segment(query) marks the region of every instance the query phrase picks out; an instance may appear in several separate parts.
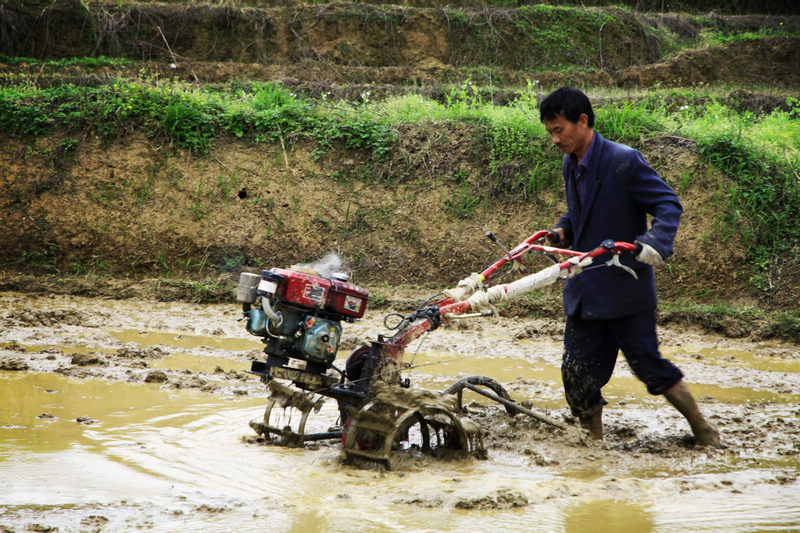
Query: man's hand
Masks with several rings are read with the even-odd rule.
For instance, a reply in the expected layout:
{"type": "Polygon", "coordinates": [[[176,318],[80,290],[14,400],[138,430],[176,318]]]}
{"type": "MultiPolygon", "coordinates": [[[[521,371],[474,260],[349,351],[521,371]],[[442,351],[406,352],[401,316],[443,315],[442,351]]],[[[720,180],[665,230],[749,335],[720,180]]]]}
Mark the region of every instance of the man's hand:
{"type": "Polygon", "coordinates": [[[563,228],[557,227],[551,230],[547,238],[551,245],[562,248],[566,248],[569,244],[565,237],[565,232],[563,228]]]}
{"type": "Polygon", "coordinates": [[[653,247],[640,241],[635,242],[641,246],[641,252],[636,256],[636,260],[656,267],[664,264],[664,259],[653,247]]]}

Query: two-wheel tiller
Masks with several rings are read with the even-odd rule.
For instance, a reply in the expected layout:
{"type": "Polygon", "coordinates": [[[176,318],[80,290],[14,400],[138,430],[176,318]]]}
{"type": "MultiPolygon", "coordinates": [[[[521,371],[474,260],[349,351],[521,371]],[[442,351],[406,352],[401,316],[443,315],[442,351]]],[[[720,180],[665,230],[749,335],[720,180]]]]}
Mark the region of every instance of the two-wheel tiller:
{"type": "MultiPolygon", "coordinates": [[[[516,404],[498,382],[486,376],[473,376],[459,380],[442,392],[413,389],[401,373],[412,366],[403,361],[405,349],[413,340],[453,319],[493,315],[495,305],[576,275],[606,255],[605,266],[621,268],[635,276],[633,271],[619,262],[621,253],[636,253],[636,245],[608,240],[587,253],[548,246],[548,231],[537,231],[480,273],[473,274],[426,302],[408,317],[402,317],[391,336],[380,335],[370,345],[357,348],[347,358],[343,369],[334,364],[342,333],[342,324],[364,317],[369,292],[347,282],[346,274],[323,275],[309,267],[263,270],[261,274],[241,273],[237,298],[242,303],[247,331],[264,339],[266,360],[253,362],[250,372],[259,376],[268,386],[268,402],[264,416],[249,423],[258,434],[276,444],[295,446],[322,439],[341,439],[348,460],[378,463],[390,468],[393,451],[414,446],[425,453],[486,456],[480,429],[471,419],[462,416],[461,396],[465,388],[502,403],[511,415],[521,412],[557,427],[565,427],[516,404]],[[341,423],[322,433],[306,433],[307,416],[320,410],[326,396],[337,400],[341,423]],[[531,251],[553,259],[556,264],[505,284],[496,283],[507,274],[527,271],[522,257],[531,251]],[[277,422],[287,409],[297,413],[293,425],[277,422]],[[559,263],[557,256],[568,257],[559,263]]],[[[486,233],[496,243],[494,234],[486,233]]]]}

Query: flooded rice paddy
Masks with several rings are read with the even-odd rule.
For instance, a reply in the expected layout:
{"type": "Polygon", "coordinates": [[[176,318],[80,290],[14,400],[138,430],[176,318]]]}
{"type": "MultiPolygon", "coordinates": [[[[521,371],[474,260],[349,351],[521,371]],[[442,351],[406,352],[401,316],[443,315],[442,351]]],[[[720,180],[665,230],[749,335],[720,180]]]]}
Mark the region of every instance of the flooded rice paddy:
{"type": "MultiPolygon", "coordinates": [[[[261,443],[247,424],[264,411],[266,389],[255,377],[244,372],[263,346],[245,331],[236,304],[211,306],[131,300],[117,301],[4,293],[0,303],[0,531],[120,531],[415,532],[507,530],[557,532],[800,531],[800,356],[796,345],[729,340],[685,330],[662,330],[663,353],[682,368],[703,412],[720,428],[725,450],[695,449],[688,426],[663,398],[649,396],[621,359],[607,389],[606,442],[590,441],[578,429],[564,432],[520,415],[512,418],[485,398],[466,396],[470,415],[484,429],[489,458],[446,461],[421,456],[397,471],[360,469],[344,464],[339,444],[326,441],[305,449],[286,449],[261,443]]],[[[514,399],[551,418],[573,425],[560,388],[558,323],[490,318],[438,329],[409,348],[405,359],[416,367],[404,373],[414,386],[438,391],[467,375],[487,375],[502,383],[514,399]]],[[[384,332],[381,311],[345,328],[340,360],[354,347],[384,332]]],[[[321,412],[309,418],[309,431],[323,431],[337,422],[336,404],[328,399],[321,412]]]]}

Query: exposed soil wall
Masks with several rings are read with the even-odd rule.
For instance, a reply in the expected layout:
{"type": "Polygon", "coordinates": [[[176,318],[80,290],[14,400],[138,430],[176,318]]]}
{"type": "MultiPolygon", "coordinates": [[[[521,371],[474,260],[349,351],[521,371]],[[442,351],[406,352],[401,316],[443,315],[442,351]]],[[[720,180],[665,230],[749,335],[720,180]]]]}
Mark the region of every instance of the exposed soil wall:
{"type": "Polygon", "coordinates": [[[671,52],[690,44],[704,27],[730,32],[760,31],[773,26],[784,31],[800,27],[799,16],[774,17],[758,16],[697,18],[671,14],[641,15],[616,8],[592,9],[540,6],[525,6],[517,8],[414,8],[344,3],[267,8],[197,5],[84,3],[74,0],[38,7],[30,3],[6,2],[0,8],[0,54],[41,58],[59,58],[104,55],[134,59],[180,62],[191,60],[283,64],[309,59],[339,66],[382,67],[414,65],[489,66],[510,70],[539,70],[557,67],[614,70],[656,62],[671,52]]]}
{"type": "MultiPolygon", "coordinates": [[[[254,144],[234,139],[217,141],[207,156],[198,156],[138,133],[109,142],[86,138],[73,153],[60,153],[57,137],[34,142],[5,137],[0,155],[2,199],[0,225],[14,230],[1,234],[0,261],[11,268],[19,257],[70,273],[102,272],[116,276],[146,275],[177,276],[234,276],[243,267],[268,268],[315,261],[331,251],[342,255],[358,283],[419,284],[443,287],[488,264],[502,252],[483,236],[493,230],[507,247],[517,243],[534,230],[549,228],[565,209],[560,188],[551,188],[532,201],[508,200],[500,182],[489,181],[488,161],[480,157],[489,150],[473,131],[422,127],[401,131],[399,144],[388,161],[378,163],[359,151],[336,151],[317,159],[309,146],[299,143],[285,152],[279,144],[254,144]],[[487,193],[484,200],[469,218],[461,218],[453,209],[464,176],[487,193]]],[[[665,298],[752,303],[758,296],[750,291],[743,248],[723,237],[712,207],[718,191],[707,184],[725,179],[701,165],[692,148],[664,137],[642,148],[645,155],[666,181],[678,190],[682,176],[689,171],[695,179],[680,191],[685,213],[670,268],[659,273],[660,292],[665,298]]],[[[787,305],[797,301],[797,274],[775,273],[776,290],[767,297],[787,305]]]]}

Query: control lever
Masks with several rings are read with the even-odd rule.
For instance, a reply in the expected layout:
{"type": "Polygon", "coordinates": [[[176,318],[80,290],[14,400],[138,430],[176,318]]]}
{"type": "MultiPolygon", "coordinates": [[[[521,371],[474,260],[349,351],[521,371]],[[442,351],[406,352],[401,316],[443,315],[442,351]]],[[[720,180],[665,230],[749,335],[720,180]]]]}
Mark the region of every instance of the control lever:
{"type": "MultiPolygon", "coordinates": [[[[612,253],[612,257],[610,260],[606,261],[605,265],[611,267],[618,267],[622,269],[638,280],[638,276],[633,269],[625,265],[620,262],[620,253],[612,253]]],[[[614,249],[615,244],[613,240],[609,239],[602,242],[601,245],[604,248],[610,251],[614,249]]],[[[637,248],[637,252],[632,252],[637,254],[640,249],[640,244],[637,248]]]]}
{"type": "Polygon", "coordinates": [[[490,240],[503,250],[505,257],[513,262],[512,267],[515,268],[520,268],[524,272],[528,271],[525,266],[519,258],[515,260],[511,257],[509,252],[500,242],[492,231],[487,231],[485,234],[490,240]]]}

